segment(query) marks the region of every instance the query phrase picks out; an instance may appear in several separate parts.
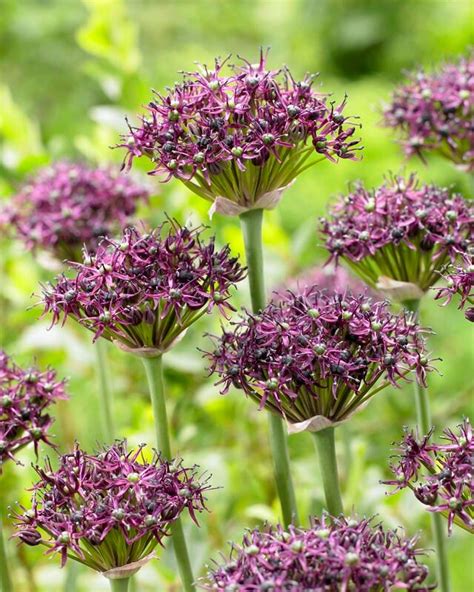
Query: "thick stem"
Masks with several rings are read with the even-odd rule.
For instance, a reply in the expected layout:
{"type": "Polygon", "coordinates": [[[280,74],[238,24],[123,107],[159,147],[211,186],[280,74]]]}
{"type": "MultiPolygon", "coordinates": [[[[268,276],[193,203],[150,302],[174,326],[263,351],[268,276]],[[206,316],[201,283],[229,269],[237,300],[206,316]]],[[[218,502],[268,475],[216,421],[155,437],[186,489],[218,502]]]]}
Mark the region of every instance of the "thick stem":
{"type": "MultiPolygon", "coordinates": [[[[269,420],[270,438],[274,467],[275,480],[281,506],[283,521],[286,526],[292,522],[298,523],[298,519],[295,495],[291,475],[287,439],[282,418],[270,412],[268,414],[269,420]]],[[[262,231],[263,209],[257,209],[246,212],[240,216],[241,226],[244,240],[248,272],[250,294],[253,312],[258,312],[266,306],[262,244],[262,231]]]]}
{"type": "MultiPolygon", "coordinates": [[[[152,405],[156,438],[158,448],[165,459],[171,460],[171,448],[168,428],[168,424],[164,388],[164,382],[162,356],[154,358],[142,358],[147,378],[152,405]]],[[[181,520],[178,518],[171,527],[172,537],[171,537],[183,587],[185,592],[194,592],[195,588],[193,584],[194,580],[190,561],[181,520]]]]}
{"type": "Polygon", "coordinates": [[[113,441],[115,436],[115,432],[112,405],[112,400],[109,377],[107,370],[107,361],[106,342],[99,338],[95,344],[97,357],[97,363],[100,385],[100,399],[102,411],[104,431],[104,435],[107,442],[111,444],[113,441]]]}
{"type": "MultiPolygon", "coordinates": [[[[442,515],[435,513],[431,513],[431,518],[433,538],[436,551],[438,584],[440,592],[450,592],[450,588],[448,562],[443,521],[442,515]]],[[[420,386],[416,379],[413,381],[417,415],[417,423],[421,435],[426,435],[432,427],[429,400],[426,389],[420,386]]],[[[419,312],[420,300],[404,301],[404,307],[409,311],[413,312],[419,320],[419,312]]]]}
{"type": "Polygon", "coordinates": [[[9,571],[9,563],[6,550],[6,546],[4,537],[2,516],[0,511],[0,572],[1,592],[13,592],[12,583],[9,571]]]}
{"type": "Polygon", "coordinates": [[[119,579],[109,579],[112,592],[128,592],[129,588],[130,578],[123,578],[119,579]]]}
{"type": "Polygon", "coordinates": [[[332,516],[338,516],[343,513],[343,506],[339,487],[339,483],[335,445],[334,428],[330,427],[313,434],[315,439],[321,470],[327,509],[332,516]]]}

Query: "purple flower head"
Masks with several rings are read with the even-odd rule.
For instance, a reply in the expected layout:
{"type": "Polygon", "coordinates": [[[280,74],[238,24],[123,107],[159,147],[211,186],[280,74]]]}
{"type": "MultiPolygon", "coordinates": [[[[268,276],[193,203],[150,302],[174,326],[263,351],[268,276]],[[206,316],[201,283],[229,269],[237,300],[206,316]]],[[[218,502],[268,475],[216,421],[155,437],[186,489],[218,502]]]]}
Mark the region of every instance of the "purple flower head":
{"type": "Polygon", "coordinates": [[[14,459],[19,450],[33,442],[36,453],[40,441],[52,446],[47,432],[54,421],[47,411],[50,405],[58,400],[67,398],[65,392],[65,382],[57,380],[55,371],[50,369],[42,371],[34,367],[25,370],[14,364],[5,352],[0,351],[0,473],[5,460],[14,459]]]}
{"type": "Polygon", "coordinates": [[[435,588],[425,583],[428,573],[427,567],[417,559],[424,552],[416,548],[416,538],[406,539],[393,530],[385,531],[381,524],[373,525],[370,520],[356,520],[343,517],[333,520],[324,515],[322,519],[314,518],[309,529],[302,529],[291,525],[287,530],[279,526],[250,531],[244,537],[241,545],[234,544],[229,558],[212,566],[201,588],[209,590],[260,592],[302,592],[306,591],[345,592],[352,590],[359,592],[379,592],[398,589],[410,591],[426,592],[435,588]]]}
{"type": "Polygon", "coordinates": [[[397,464],[392,464],[391,469],[396,478],[384,483],[397,486],[394,492],[409,487],[420,502],[427,506],[430,512],[439,512],[448,519],[448,529],[451,534],[453,523],[474,534],[474,473],[473,469],[474,441],[470,422],[467,418],[458,427],[457,432],[448,429],[444,431],[442,438],[443,442],[431,443],[432,431],[421,439],[413,432],[406,432],[405,437],[399,445],[399,456],[397,464]]]}
{"type": "Polygon", "coordinates": [[[424,152],[435,151],[469,172],[474,169],[474,129],[472,125],[474,114],[474,54],[462,58],[455,64],[445,64],[439,71],[429,75],[422,71],[409,75],[408,82],[395,90],[391,103],[384,111],[385,124],[400,131],[401,141],[407,156],[417,155],[423,158],[424,152]]]}
{"type": "Polygon", "coordinates": [[[471,322],[474,322],[474,257],[471,253],[462,257],[459,265],[451,265],[443,275],[447,283],[444,287],[437,289],[437,293],[434,299],[446,298],[445,304],[449,303],[454,295],[460,295],[459,309],[463,309],[466,304],[472,305],[465,310],[465,318],[471,322]]]}
{"type": "Polygon", "coordinates": [[[117,233],[127,224],[134,213],[139,202],[148,198],[148,191],[125,176],[107,168],[90,168],[84,165],[59,162],[50,167],[44,168],[22,188],[19,194],[14,197],[6,212],[7,221],[14,227],[16,233],[29,249],[43,249],[52,253],[60,260],[80,261],[83,246],[89,251],[95,251],[101,236],[117,233]]]}
{"type": "Polygon", "coordinates": [[[126,442],[118,442],[96,455],[88,454],[76,445],[74,451],[59,458],[59,468],[55,471],[48,460],[44,468],[35,467],[40,479],[33,488],[31,509],[21,508],[21,512],[16,514],[16,536],[27,545],[41,544],[49,548],[46,554],[60,553],[62,567],[69,557],[109,576],[129,576],[136,571],[170,532],[170,525],[186,510],[197,525],[196,515],[205,509],[203,493],[210,487],[197,477],[197,467],[185,468],[179,460],[165,461],[156,452],[151,461],[146,461],[143,449],[144,445],[133,451],[127,451],[126,442]]]}
{"type": "Polygon", "coordinates": [[[401,300],[421,297],[439,278],[439,271],[449,262],[454,262],[459,255],[466,252],[474,242],[474,205],[457,194],[452,195],[445,189],[430,185],[419,185],[414,174],[407,179],[395,177],[374,190],[367,190],[361,185],[356,186],[353,192],[336,203],[329,218],[321,220],[320,229],[325,241],[325,245],[331,254],[331,260],[338,262],[341,258],[371,287],[390,290],[394,297],[401,300]]]}
{"type": "Polygon", "coordinates": [[[223,312],[233,307],[228,302],[231,287],[246,275],[235,257],[231,258],[229,246],[218,251],[212,238],[207,244],[201,237],[201,229],[187,229],[170,220],[150,233],[142,234],[133,228],[126,228],[121,240],[103,239],[94,255],[85,253],[83,263],[73,263],[74,277],[58,276],[56,283],[45,287],[43,293],[44,310],[53,314],[53,324],[70,316],[94,333],[94,340],[103,337],[116,343],[121,348],[146,357],[155,357],[169,349],[188,327],[200,317],[217,306],[223,312]]]}
{"type": "Polygon", "coordinates": [[[266,54],[261,52],[259,64],[252,64],[241,58],[241,65],[228,65],[228,59],[216,59],[212,69],[202,65],[198,72],[186,73],[182,81],[164,95],[156,92],[147,106],[147,114],[141,117],[138,127],[131,126],[122,146],[128,150],[124,165],[129,168],[136,157],[147,156],[153,164],[152,175],[162,175],[166,181],[173,177],[179,178],[194,192],[213,203],[212,211],[235,215],[254,208],[273,208],[279,200],[281,192],[305,169],[320,160],[354,159],[359,141],[353,137],[355,128],[342,113],[347,99],[338,104],[312,89],[313,76],[307,75],[303,81],[296,82],[286,67],[276,71],[266,69],[266,54]]]}
{"type": "MultiPolygon", "coordinates": [[[[303,294],[309,287],[316,286],[322,290],[343,294],[349,293],[354,295],[370,293],[368,287],[356,277],[340,266],[327,265],[325,266],[314,266],[291,278],[273,292],[272,299],[275,300],[285,299],[287,295],[288,290],[298,294],[303,294]]],[[[370,295],[378,296],[374,293],[370,295]]]]}
{"type": "Polygon", "coordinates": [[[374,301],[367,297],[324,293],[313,286],[300,296],[288,292],[285,301],[271,303],[257,315],[247,314],[229,330],[224,330],[221,338],[213,337],[216,347],[214,352],[206,354],[210,362],[210,372],[218,373],[224,394],[233,386],[258,401],[259,405],[282,415],[289,423],[289,430],[295,432],[305,429],[316,431],[346,419],[388,384],[396,385],[414,370],[420,382],[424,383],[426,372],[431,368],[425,350],[421,329],[410,314],[392,315],[386,302],[374,301]]]}

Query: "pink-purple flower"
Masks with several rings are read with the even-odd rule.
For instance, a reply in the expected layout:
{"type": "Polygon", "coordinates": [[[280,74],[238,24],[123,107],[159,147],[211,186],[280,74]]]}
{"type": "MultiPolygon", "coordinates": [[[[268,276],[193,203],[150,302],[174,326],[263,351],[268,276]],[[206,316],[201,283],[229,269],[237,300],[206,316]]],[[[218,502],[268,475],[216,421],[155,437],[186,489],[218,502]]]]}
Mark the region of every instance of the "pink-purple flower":
{"type": "Polygon", "coordinates": [[[148,190],[112,168],[92,168],[83,164],[63,162],[59,162],[41,170],[25,184],[7,207],[5,214],[6,222],[12,225],[17,236],[24,242],[28,249],[42,249],[52,253],[60,260],[80,261],[83,247],[94,252],[101,237],[119,232],[130,220],[140,202],[144,202],[148,196],[148,190]]]}
{"type": "Polygon", "coordinates": [[[40,441],[52,446],[48,432],[54,420],[48,412],[49,406],[59,400],[66,398],[64,381],[58,381],[54,370],[50,369],[42,371],[35,367],[24,369],[16,365],[5,352],[0,351],[0,473],[2,468],[2,464],[9,459],[14,460],[17,453],[32,442],[37,453],[40,441]]]}
{"type": "Polygon", "coordinates": [[[435,299],[445,298],[445,304],[448,304],[455,295],[460,295],[459,308],[461,309],[468,305],[465,311],[465,316],[467,320],[474,322],[474,258],[472,254],[466,254],[461,259],[459,264],[450,266],[442,275],[446,281],[446,285],[437,289],[437,293],[435,299]]]}
{"type": "Polygon", "coordinates": [[[427,584],[428,568],[418,560],[423,551],[416,548],[417,538],[406,538],[394,530],[385,530],[381,524],[374,524],[369,520],[360,520],[343,517],[335,519],[323,515],[322,519],[313,518],[310,529],[302,529],[291,525],[287,530],[280,526],[252,530],[245,534],[241,545],[233,544],[229,559],[224,558],[210,566],[206,579],[202,583],[202,589],[229,592],[337,592],[353,590],[359,592],[374,592],[400,589],[411,591],[426,592],[435,588],[427,584]]]}
{"type": "Polygon", "coordinates": [[[385,124],[400,131],[401,142],[407,156],[417,155],[422,157],[426,152],[435,151],[469,172],[474,169],[474,129],[473,125],[474,111],[474,53],[453,63],[447,63],[437,71],[431,74],[421,71],[410,74],[407,83],[399,87],[395,91],[390,105],[386,107],[384,112],[385,124]]]}
{"type": "Polygon", "coordinates": [[[314,287],[299,296],[289,292],[283,301],[271,303],[258,314],[246,313],[241,320],[235,322],[218,337],[213,337],[215,351],[206,354],[210,362],[210,372],[218,374],[224,394],[233,386],[256,400],[261,408],[265,407],[283,416],[290,423],[315,431],[346,419],[389,383],[395,386],[415,372],[420,383],[424,383],[427,370],[431,368],[425,348],[423,332],[410,313],[395,315],[390,312],[387,302],[375,301],[365,296],[328,294],[314,287]]]}
{"type": "Polygon", "coordinates": [[[412,432],[407,432],[403,440],[399,445],[399,457],[396,464],[390,465],[396,479],[385,482],[396,486],[396,491],[409,487],[421,503],[427,506],[429,511],[440,513],[448,519],[448,529],[451,534],[453,523],[474,534],[474,442],[471,423],[466,418],[456,431],[448,429],[443,432],[442,442],[431,442],[433,431],[421,438],[412,432]]]}
{"type": "Polygon", "coordinates": [[[44,286],[43,301],[46,312],[51,312],[53,324],[71,317],[94,333],[94,340],[103,337],[132,353],[149,357],[157,356],[169,349],[188,327],[204,314],[217,307],[224,313],[233,308],[229,302],[231,288],[244,277],[245,273],[235,257],[231,257],[228,245],[218,250],[213,239],[204,242],[201,228],[190,229],[169,221],[151,232],[141,233],[133,228],[127,228],[119,240],[107,238],[101,242],[95,254],[85,252],[83,263],[72,263],[73,276],[59,275],[55,283],[44,286]]]}
{"type": "Polygon", "coordinates": [[[328,218],[321,219],[320,230],[332,260],[337,261],[342,260],[370,286],[382,289],[388,287],[412,289],[413,297],[420,297],[439,279],[440,271],[450,262],[454,262],[474,244],[474,205],[459,194],[452,194],[446,189],[432,185],[419,184],[414,174],[407,178],[398,177],[392,178],[376,189],[368,190],[359,183],[349,195],[340,198],[333,207],[328,218]]]}
{"type": "Polygon", "coordinates": [[[149,461],[143,451],[144,444],[129,452],[125,442],[118,442],[95,455],[84,452],[77,444],[71,453],[60,456],[57,470],[48,460],[43,468],[35,467],[40,479],[33,487],[31,508],[22,508],[16,515],[16,536],[27,545],[45,545],[48,549],[45,554],[59,553],[63,566],[69,557],[107,576],[128,577],[152,554],[158,544],[163,544],[164,538],[170,534],[170,527],[181,514],[188,513],[197,525],[197,515],[205,509],[204,493],[209,487],[206,480],[198,476],[197,467],[185,468],[180,460],[166,461],[156,453],[149,461]]]}
{"type": "Polygon", "coordinates": [[[338,104],[312,88],[313,76],[308,75],[297,83],[286,67],[276,70],[267,70],[266,55],[262,52],[258,64],[252,64],[241,58],[239,65],[230,65],[229,59],[216,59],[212,69],[202,65],[197,72],[186,73],[182,81],[163,94],[156,92],[138,126],[129,125],[130,130],[122,145],[128,151],[125,161],[126,168],[130,167],[134,158],[145,156],[153,163],[151,174],[161,174],[166,181],[172,177],[180,179],[197,194],[213,203],[214,210],[234,215],[256,207],[270,208],[275,206],[282,190],[305,169],[321,159],[353,158],[358,147],[358,140],[354,138],[355,127],[343,113],[346,99],[338,104]]]}

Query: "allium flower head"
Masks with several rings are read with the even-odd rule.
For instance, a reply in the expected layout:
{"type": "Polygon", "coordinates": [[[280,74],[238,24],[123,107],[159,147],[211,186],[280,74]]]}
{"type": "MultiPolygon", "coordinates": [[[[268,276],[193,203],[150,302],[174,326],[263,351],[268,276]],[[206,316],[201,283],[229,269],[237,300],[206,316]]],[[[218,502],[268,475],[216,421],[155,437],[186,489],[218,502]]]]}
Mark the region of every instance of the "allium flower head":
{"type": "Polygon", "coordinates": [[[257,315],[246,314],[219,338],[215,337],[216,350],[206,355],[211,360],[210,371],[219,374],[224,394],[232,386],[242,390],[265,407],[285,417],[292,432],[305,430],[316,431],[345,420],[376,393],[389,384],[396,385],[413,370],[422,384],[429,364],[425,351],[422,331],[410,314],[392,315],[386,302],[374,301],[364,296],[330,295],[311,287],[304,295],[295,295],[289,292],[285,300],[278,303],[273,302],[257,315]]]}
{"type": "Polygon", "coordinates": [[[393,530],[385,531],[380,524],[373,525],[370,520],[357,520],[345,518],[330,519],[323,515],[322,519],[314,518],[309,529],[300,529],[291,525],[287,531],[279,526],[252,531],[245,535],[241,545],[233,544],[230,557],[212,566],[202,587],[208,590],[259,592],[312,592],[318,590],[329,592],[342,592],[352,590],[359,592],[380,592],[398,589],[410,591],[426,592],[434,588],[426,583],[428,569],[417,559],[423,552],[416,548],[416,538],[406,539],[393,530]]]}
{"type": "Polygon", "coordinates": [[[171,221],[148,234],[140,234],[135,228],[126,228],[121,240],[103,239],[95,254],[85,254],[83,263],[72,263],[74,277],[59,276],[55,284],[44,287],[43,298],[45,310],[53,313],[53,323],[71,316],[95,334],[94,339],[102,337],[114,342],[120,347],[135,354],[150,357],[158,356],[172,346],[176,340],[193,322],[216,306],[224,312],[232,307],[228,302],[230,288],[245,276],[236,258],[231,258],[229,246],[218,251],[213,240],[203,242],[200,229],[189,229],[171,221]]]}
{"type": "Polygon", "coordinates": [[[403,301],[405,293],[412,294],[411,298],[420,298],[439,278],[439,272],[449,262],[454,262],[460,254],[467,252],[469,245],[474,243],[474,205],[457,194],[451,195],[448,190],[431,185],[420,185],[413,174],[407,180],[397,176],[375,190],[368,190],[359,184],[348,196],[340,198],[331,211],[330,217],[321,219],[320,229],[332,259],[337,262],[342,259],[370,286],[381,289],[392,288],[395,296],[403,301]]]}
{"type": "Polygon", "coordinates": [[[369,291],[368,287],[355,276],[351,274],[344,268],[340,266],[328,265],[323,266],[314,266],[291,278],[273,292],[272,297],[273,300],[278,300],[286,298],[288,290],[298,294],[302,294],[310,287],[317,286],[319,289],[340,294],[367,294],[369,291]]]}
{"type": "Polygon", "coordinates": [[[434,299],[446,298],[446,304],[450,302],[454,295],[460,295],[459,309],[463,309],[466,304],[472,305],[465,310],[465,316],[467,320],[474,322],[474,256],[471,254],[464,255],[458,265],[453,265],[448,268],[443,275],[447,283],[444,287],[437,289],[437,293],[434,299]]]}
{"type": "Polygon", "coordinates": [[[407,432],[399,447],[399,460],[391,468],[397,479],[385,482],[396,486],[396,491],[408,487],[412,490],[419,501],[428,507],[430,512],[438,512],[447,517],[449,533],[451,532],[453,523],[474,534],[474,472],[473,468],[474,442],[470,421],[465,419],[456,432],[449,429],[445,430],[442,438],[443,442],[431,443],[432,431],[421,439],[412,432],[407,432]]]}
{"type": "Polygon", "coordinates": [[[37,453],[40,440],[51,446],[48,435],[48,431],[53,422],[53,418],[48,414],[48,407],[57,400],[66,398],[64,381],[57,380],[55,371],[49,369],[44,371],[34,368],[23,369],[13,363],[5,352],[0,351],[0,473],[5,460],[14,459],[17,452],[32,442],[37,453]]]}
{"type": "Polygon", "coordinates": [[[278,202],[281,192],[304,170],[319,160],[353,159],[358,141],[353,138],[355,128],[343,114],[346,99],[337,105],[312,89],[313,77],[308,75],[300,82],[296,82],[286,67],[276,71],[266,69],[266,57],[262,52],[259,63],[252,64],[241,58],[241,64],[227,67],[228,60],[216,59],[213,69],[203,65],[198,72],[186,73],[183,80],[164,95],[157,93],[147,106],[147,115],[141,117],[138,127],[131,126],[122,146],[127,149],[126,166],[130,166],[135,157],[147,156],[153,163],[151,174],[162,174],[166,180],[172,177],[180,178],[194,192],[213,203],[212,210],[233,216],[254,208],[272,208],[278,202]]]}
{"type": "Polygon", "coordinates": [[[435,151],[468,171],[474,170],[474,129],[472,123],[474,115],[474,54],[462,58],[456,63],[447,63],[435,73],[429,74],[422,71],[411,74],[406,84],[396,89],[390,105],[386,107],[384,114],[386,125],[399,130],[403,147],[408,156],[416,155],[421,156],[426,152],[435,151]]]}
{"type": "Polygon", "coordinates": [[[90,251],[95,251],[101,236],[118,233],[127,224],[137,208],[138,203],[148,198],[148,191],[122,174],[107,168],[90,168],[84,165],[60,162],[42,170],[25,185],[7,208],[6,218],[29,249],[43,249],[52,253],[61,260],[67,259],[76,261],[81,259],[81,253],[84,246],[90,251]]]}
{"type": "Polygon", "coordinates": [[[76,445],[73,452],[60,457],[58,470],[54,470],[48,460],[44,468],[35,467],[40,479],[34,486],[31,507],[16,514],[16,536],[27,545],[43,545],[49,548],[46,554],[60,553],[63,566],[69,557],[113,579],[132,575],[152,555],[154,550],[170,532],[170,526],[186,510],[196,523],[196,514],[205,510],[203,492],[209,488],[205,481],[199,481],[196,467],[185,469],[180,461],[165,462],[157,453],[150,462],[146,460],[141,446],[134,451],[128,451],[125,442],[118,442],[97,455],[87,454],[76,445]]]}

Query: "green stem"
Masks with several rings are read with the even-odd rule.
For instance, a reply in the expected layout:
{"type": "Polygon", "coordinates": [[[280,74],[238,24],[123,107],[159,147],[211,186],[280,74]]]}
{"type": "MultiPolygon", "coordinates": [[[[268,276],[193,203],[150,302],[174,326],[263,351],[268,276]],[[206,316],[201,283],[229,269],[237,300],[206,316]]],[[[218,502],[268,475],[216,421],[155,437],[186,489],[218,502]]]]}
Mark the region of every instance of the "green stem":
{"type": "Polygon", "coordinates": [[[330,427],[314,433],[315,442],[318,453],[321,470],[327,509],[332,516],[338,516],[343,513],[343,506],[339,486],[337,463],[335,448],[334,428],[330,427]]]}
{"type": "MultiPolygon", "coordinates": [[[[433,538],[436,551],[438,584],[440,592],[450,592],[450,588],[448,562],[444,530],[443,517],[437,513],[431,513],[431,518],[433,538]]],[[[432,426],[429,400],[426,389],[420,386],[416,378],[413,382],[417,414],[417,422],[421,435],[427,435],[432,426]]],[[[419,320],[419,312],[420,300],[410,300],[403,303],[405,308],[414,313],[419,320]]]]}
{"type": "Polygon", "coordinates": [[[0,511],[0,576],[1,588],[2,592],[12,592],[13,590],[12,583],[9,571],[9,563],[6,550],[6,546],[4,538],[3,525],[2,517],[0,511]]]}
{"type": "Polygon", "coordinates": [[[109,579],[112,592],[128,592],[129,588],[129,586],[130,578],[123,578],[119,579],[109,579]]]}
{"type": "Polygon", "coordinates": [[[108,443],[112,443],[115,436],[114,422],[112,408],[112,401],[109,377],[107,370],[107,361],[106,342],[99,338],[96,343],[97,365],[99,374],[100,386],[100,398],[102,410],[104,430],[104,435],[108,443]]]}
{"type": "MultiPolygon", "coordinates": [[[[158,448],[165,459],[171,460],[171,448],[168,428],[168,424],[164,388],[164,381],[162,356],[154,358],[142,358],[147,378],[152,405],[156,438],[158,448]]],[[[195,588],[193,583],[194,579],[181,520],[178,518],[173,524],[171,529],[172,533],[171,537],[183,587],[186,592],[194,592],[195,588]]]]}
{"type": "MultiPolygon", "coordinates": [[[[286,527],[293,522],[298,522],[296,500],[291,475],[287,439],[282,418],[269,411],[268,416],[269,420],[270,438],[274,467],[274,472],[277,490],[280,501],[283,521],[286,527]]],[[[257,312],[264,308],[266,304],[262,242],[262,231],[263,209],[257,209],[246,212],[240,216],[241,225],[245,247],[248,271],[249,287],[253,312],[257,312]]]]}

